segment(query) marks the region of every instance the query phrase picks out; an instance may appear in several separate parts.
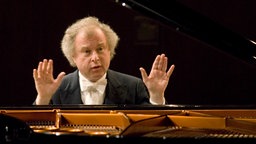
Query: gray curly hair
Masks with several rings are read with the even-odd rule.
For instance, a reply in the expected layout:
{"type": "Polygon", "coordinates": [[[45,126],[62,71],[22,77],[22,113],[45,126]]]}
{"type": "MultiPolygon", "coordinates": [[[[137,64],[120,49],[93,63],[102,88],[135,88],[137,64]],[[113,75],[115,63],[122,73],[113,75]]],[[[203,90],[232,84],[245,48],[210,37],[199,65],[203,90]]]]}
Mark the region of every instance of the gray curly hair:
{"type": "Polygon", "coordinates": [[[107,43],[110,49],[110,53],[111,57],[112,60],[115,54],[115,49],[117,46],[119,39],[118,35],[116,34],[112,28],[108,25],[99,21],[98,18],[90,16],[88,17],[83,18],[79,20],[78,20],[66,29],[65,33],[61,42],[61,48],[64,55],[67,59],[72,67],[76,67],[76,66],[72,58],[75,49],[74,45],[74,41],[77,34],[81,29],[93,27],[97,27],[101,29],[105,35],[107,40],[107,43]]]}

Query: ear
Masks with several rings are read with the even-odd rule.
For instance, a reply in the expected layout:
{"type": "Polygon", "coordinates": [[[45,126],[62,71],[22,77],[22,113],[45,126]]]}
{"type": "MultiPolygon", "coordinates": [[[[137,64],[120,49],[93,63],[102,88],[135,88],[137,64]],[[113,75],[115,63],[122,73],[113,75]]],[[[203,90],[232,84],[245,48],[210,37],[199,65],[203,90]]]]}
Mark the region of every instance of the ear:
{"type": "Polygon", "coordinates": [[[76,65],[76,57],[74,53],[71,58],[72,58],[72,60],[76,65]]]}

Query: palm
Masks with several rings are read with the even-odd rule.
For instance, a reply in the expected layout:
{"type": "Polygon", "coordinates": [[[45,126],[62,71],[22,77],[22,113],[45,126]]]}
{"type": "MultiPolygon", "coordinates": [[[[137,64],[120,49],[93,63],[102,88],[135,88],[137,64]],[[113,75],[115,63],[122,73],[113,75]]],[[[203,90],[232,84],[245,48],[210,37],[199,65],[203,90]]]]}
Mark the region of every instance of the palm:
{"type": "Polygon", "coordinates": [[[150,73],[148,76],[144,68],[140,68],[141,73],[143,81],[148,89],[150,94],[157,95],[163,95],[167,86],[169,82],[169,79],[174,69],[174,65],[171,66],[167,72],[166,73],[167,67],[167,57],[163,54],[160,56],[159,54],[156,58],[152,66],[152,68],[150,73]]]}
{"type": "Polygon", "coordinates": [[[148,77],[143,80],[148,89],[152,92],[154,92],[154,93],[159,91],[160,92],[164,92],[168,84],[169,79],[166,73],[160,70],[151,70],[151,71],[148,77]]]}
{"type": "Polygon", "coordinates": [[[65,74],[64,72],[61,72],[55,80],[53,77],[53,62],[52,60],[46,61],[48,60],[44,60],[44,61],[39,63],[38,68],[33,70],[33,75],[36,88],[38,95],[44,98],[45,99],[49,100],[51,97],[55,92],[59,86],[65,74]]]}

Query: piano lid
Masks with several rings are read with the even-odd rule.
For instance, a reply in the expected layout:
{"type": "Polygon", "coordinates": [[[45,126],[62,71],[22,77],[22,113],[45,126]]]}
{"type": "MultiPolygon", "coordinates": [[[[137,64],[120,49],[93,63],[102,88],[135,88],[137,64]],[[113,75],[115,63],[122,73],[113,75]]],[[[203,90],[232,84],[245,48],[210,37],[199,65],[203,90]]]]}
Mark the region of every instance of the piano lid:
{"type": "Polygon", "coordinates": [[[208,18],[204,16],[199,14],[174,0],[168,1],[168,5],[155,0],[115,0],[115,2],[127,8],[134,10],[143,14],[149,17],[157,20],[173,27],[178,31],[182,32],[196,38],[213,46],[238,58],[252,65],[256,65],[256,43],[253,41],[216,23],[208,18]]]}

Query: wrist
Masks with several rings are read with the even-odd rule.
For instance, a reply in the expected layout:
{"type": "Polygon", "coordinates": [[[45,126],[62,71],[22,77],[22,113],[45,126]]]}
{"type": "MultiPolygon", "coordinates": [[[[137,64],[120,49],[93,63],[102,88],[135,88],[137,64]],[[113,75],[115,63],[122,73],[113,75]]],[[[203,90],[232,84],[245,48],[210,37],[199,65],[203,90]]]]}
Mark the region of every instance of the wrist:
{"type": "Polygon", "coordinates": [[[151,93],[150,98],[150,103],[156,105],[161,105],[165,104],[165,99],[164,95],[152,95],[151,93]]]}
{"type": "Polygon", "coordinates": [[[49,98],[49,100],[38,95],[37,95],[35,103],[37,105],[48,105],[50,100],[49,98]]]}

